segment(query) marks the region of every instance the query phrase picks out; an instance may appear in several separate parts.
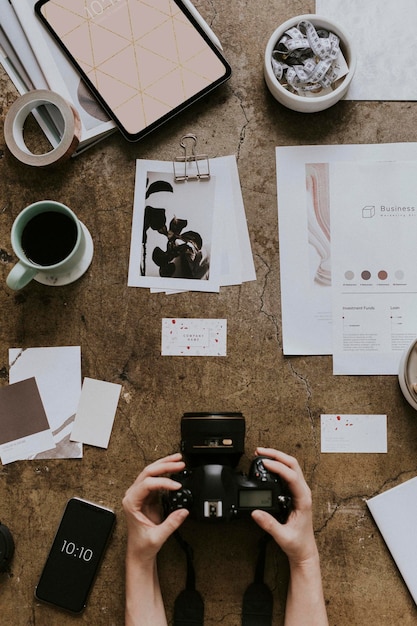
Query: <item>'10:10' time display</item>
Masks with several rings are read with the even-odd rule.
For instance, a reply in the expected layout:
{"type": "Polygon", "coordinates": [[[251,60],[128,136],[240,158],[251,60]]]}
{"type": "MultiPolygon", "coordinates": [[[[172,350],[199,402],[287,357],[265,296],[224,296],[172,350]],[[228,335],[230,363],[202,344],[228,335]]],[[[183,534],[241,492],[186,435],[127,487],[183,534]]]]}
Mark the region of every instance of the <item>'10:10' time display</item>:
{"type": "Polygon", "coordinates": [[[93,551],[89,548],[85,548],[84,546],[77,547],[75,543],[71,541],[64,539],[63,544],[60,551],[68,555],[76,557],[86,562],[88,562],[92,559],[93,555],[93,551]]]}
{"type": "Polygon", "coordinates": [[[114,6],[121,2],[123,0],[92,0],[89,7],[85,6],[85,10],[87,15],[87,18],[92,19],[97,16],[99,16],[103,14],[105,10],[114,6]]]}

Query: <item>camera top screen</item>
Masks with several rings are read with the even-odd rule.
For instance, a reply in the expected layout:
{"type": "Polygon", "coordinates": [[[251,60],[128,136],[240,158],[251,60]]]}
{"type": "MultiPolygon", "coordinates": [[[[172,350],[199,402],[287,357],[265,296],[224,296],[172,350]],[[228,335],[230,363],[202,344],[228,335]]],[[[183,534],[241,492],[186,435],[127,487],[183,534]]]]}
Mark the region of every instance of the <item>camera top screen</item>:
{"type": "Polygon", "coordinates": [[[242,508],[272,508],[272,490],[239,490],[239,507],[242,508]]]}

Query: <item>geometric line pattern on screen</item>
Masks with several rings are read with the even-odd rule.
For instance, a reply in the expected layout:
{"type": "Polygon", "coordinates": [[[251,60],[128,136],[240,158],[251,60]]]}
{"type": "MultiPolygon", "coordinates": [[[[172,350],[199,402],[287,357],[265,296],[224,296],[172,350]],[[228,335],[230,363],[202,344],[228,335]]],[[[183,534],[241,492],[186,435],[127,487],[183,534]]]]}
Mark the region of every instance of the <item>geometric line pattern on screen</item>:
{"type": "Polygon", "coordinates": [[[45,4],[44,13],[51,22],[61,39],[90,80],[122,121],[134,117],[134,125],[137,129],[139,118],[143,128],[199,92],[224,72],[220,61],[197,31],[188,21],[182,12],[172,0],[157,0],[129,2],[125,0],[102,0],[93,2],[85,0],[54,0],[45,4]],[[94,13],[97,7],[101,7],[101,13],[94,13]]]}

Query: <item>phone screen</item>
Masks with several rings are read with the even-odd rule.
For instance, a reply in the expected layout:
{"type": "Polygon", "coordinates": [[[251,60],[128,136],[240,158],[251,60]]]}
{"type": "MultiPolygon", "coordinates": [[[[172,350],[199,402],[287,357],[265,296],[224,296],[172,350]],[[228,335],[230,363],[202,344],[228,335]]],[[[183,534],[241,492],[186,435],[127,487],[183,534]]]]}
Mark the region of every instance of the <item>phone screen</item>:
{"type": "Polygon", "coordinates": [[[38,0],[35,6],[36,13],[67,54],[95,95],[127,139],[135,141],[230,77],[231,70],[221,53],[189,10],[178,0],[159,0],[155,3],[148,0],[38,0]]]}
{"type": "Polygon", "coordinates": [[[78,498],[73,498],[68,501],[62,518],[37,586],[35,593],[37,599],[53,604],[69,611],[79,613],[85,608],[88,596],[115,522],[115,514],[111,510],[78,498]]]}

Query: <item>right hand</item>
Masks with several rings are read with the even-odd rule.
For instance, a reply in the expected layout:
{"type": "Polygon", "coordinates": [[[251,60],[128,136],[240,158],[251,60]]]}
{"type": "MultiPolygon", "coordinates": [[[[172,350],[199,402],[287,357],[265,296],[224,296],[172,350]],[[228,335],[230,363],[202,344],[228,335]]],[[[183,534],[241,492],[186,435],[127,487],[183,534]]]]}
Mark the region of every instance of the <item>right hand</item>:
{"type": "Polygon", "coordinates": [[[265,468],[271,472],[279,475],[287,484],[292,496],[292,510],[286,523],[282,524],[266,511],[256,510],[252,512],[252,517],[261,528],[269,533],[286,554],[291,565],[301,565],[316,557],[318,553],[313,529],[312,516],[312,502],[311,491],[304,478],[300,465],[296,459],[282,452],[269,448],[257,447],[256,455],[266,457],[263,461],[265,468]]]}

